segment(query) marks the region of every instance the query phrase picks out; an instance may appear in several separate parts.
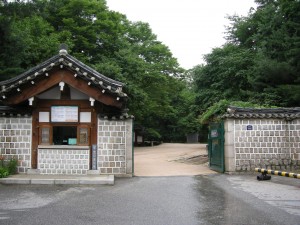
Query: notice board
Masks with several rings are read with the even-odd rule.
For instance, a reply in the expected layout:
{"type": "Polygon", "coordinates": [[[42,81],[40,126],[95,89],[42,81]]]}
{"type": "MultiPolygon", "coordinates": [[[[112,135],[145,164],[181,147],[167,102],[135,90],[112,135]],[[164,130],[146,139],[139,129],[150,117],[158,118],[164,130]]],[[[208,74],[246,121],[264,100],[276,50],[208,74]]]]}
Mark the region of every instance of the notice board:
{"type": "Polygon", "coordinates": [[[51,122],[78,122],[78,106],[52,106],[51,109],[51,122]]]}

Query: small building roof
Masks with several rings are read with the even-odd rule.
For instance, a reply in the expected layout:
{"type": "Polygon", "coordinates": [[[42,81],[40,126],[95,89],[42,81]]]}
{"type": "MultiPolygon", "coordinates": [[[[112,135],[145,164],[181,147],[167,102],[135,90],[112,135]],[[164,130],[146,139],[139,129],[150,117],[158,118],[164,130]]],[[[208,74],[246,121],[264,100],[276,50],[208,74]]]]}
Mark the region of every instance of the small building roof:
{"type": "Polygon", "coordinates": [[[127,94],[122,91],[124,85],[122,82],[116,81],[107,77],[100,73],[68,54],[65,49],[60,49],[59,54],[52,57],[44,62],[29,70],[15,77],[5,81],[0,82],[0,102],[5,100],[7,96],[20,90],[20,87],[25,85],[29,83],[33,83],[37,80],[49,75],[48,72],[52,70],[53,68],[58,67],[62,69],[65,68],[74,71],[74,76],[75,76],[84,80],[89,84],[103,91],[104,90],[111,94],[120,98],[127,98],[127,94]]]}
{"type": "Polygon", "coordinates": [[[300,107],[290,108],[259,108],[261,109],[253,108],[244,108],[231,106],[227,108],[227,113],[221,116],[221,118],[242,118],[240,119],[248,118],[246,119],[255,118],[253,119],[262,118],[276,118],[280,119],[293,120],[299,118],[300,118],[300,107]]]}

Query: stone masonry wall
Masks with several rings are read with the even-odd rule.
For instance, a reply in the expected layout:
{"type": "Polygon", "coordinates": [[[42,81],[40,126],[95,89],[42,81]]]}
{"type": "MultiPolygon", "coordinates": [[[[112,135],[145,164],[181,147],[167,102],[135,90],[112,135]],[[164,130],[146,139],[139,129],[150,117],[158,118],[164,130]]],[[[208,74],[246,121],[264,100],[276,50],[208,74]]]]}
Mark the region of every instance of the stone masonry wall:
{"type": "Polygon", "coordinates": [[[132,175],[132,119],[124,120],[116,120],[98,119],[98,151],[97,166],[101,174],[128,175],[132,175]]]}
{"type": "Polygon", "coordinates": [[[73,149],[68,148],[66,149],[62,147],[55,146],[55,148],[38,148],[38,168],[41,174],[52,174],[75,175],[86,175],[89,168],[89,154],[90,150],[86,147],[81,148],[79,146],[73,149]]]}
{"type": "Polygon", "coordinates": [[[32,124],[32,117],[0,117],[0,153],[4,156],[6,160],[11,160],[9,159],[15,158],[19,161],[18,164],[18,173],[22,173],[26,172],[28,168],[31,168],[31,158],[32,124]]]}
{"type": "Polygon", "coordinates": [[[300,120],[289,121],[278,119],[233,119],[234,139],[235,165],[237,171],[244,170],[252,170],[256,167],[266,168],[280,170],[296,170],[300,168],[300,120]]]}

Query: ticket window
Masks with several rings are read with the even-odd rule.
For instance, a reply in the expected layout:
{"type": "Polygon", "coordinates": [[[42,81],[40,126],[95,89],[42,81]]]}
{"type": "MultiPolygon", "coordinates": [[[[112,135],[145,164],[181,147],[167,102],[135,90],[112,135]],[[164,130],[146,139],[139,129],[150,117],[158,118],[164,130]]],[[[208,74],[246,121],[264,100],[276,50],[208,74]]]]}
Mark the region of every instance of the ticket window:
{"type": "Polygon", "coordinates": [[[39,141],[41,145],[89,145],[90,141],[90,131],[89,126],[85,125],[80,125],[78,126],[41,126],[40,133],[40,141],[39,141]]]}
{"type": "Polygon", "coordinates": [[[56,145],[76,145],[77,143],[77,127],[75,126],[53,126],[53,144],[56,145]]]}
{"type": "Polygon", "coordinates": [[[79,123],[73,125],[66,123],[51,123],[50,118],[50,112],[40,112],[39,115],[39,131],[39,144],[42,145],[90,145],[90,130],[91,116],[91,112],[80,112],[79,119],[79,123]]]}

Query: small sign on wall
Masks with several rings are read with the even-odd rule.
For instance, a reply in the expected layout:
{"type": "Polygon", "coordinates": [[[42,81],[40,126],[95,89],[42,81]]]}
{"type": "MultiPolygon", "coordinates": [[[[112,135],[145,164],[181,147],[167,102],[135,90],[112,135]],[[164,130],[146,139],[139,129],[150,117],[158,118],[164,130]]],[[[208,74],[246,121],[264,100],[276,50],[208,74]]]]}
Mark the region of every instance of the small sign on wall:
{"type": "Polygon", "coordinates": [[[211,130],[211,137],[214,138],[218,137],[219,135],[218,134],[218,130],[211,130]]]}
{"type": "Polygon", "coordinates": [[[97,170],[97,145],[92,145],[92,170],[97,170]]]}
{"type": "Polygon", "coordinates": [[[249,130],[253,130],[253,126],[251,125],[247,125],[246,129],[249,130]]]}
{"type": "Polygon", "coordinates": [[[142,143],[143,141],[143,137],[141,136],[137,136],[137,143],[142,143]]]}

